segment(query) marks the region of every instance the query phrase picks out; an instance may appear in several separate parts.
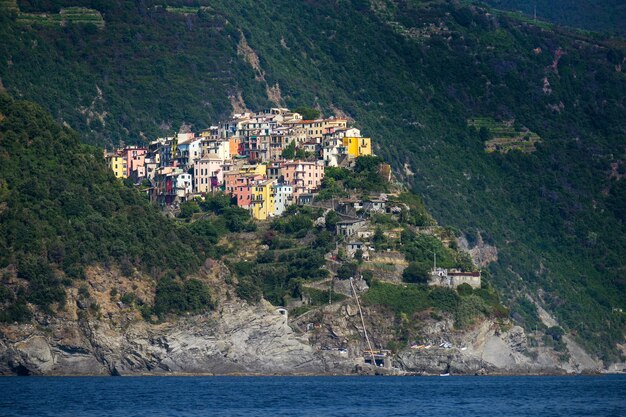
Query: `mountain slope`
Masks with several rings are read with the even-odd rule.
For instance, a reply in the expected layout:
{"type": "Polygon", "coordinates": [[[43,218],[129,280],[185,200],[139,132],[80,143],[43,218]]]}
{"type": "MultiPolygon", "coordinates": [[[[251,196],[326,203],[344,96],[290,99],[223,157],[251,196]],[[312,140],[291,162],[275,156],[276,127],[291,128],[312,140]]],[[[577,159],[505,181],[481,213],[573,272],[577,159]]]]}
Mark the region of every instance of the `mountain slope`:
{"type": "Polygon", "coordinates": [[[622,35],[626,35],[626,6],[622,0],[605,0],[599,1],[583,0],[487,0],[484,2],[498,8],[522,12],[531,17],[536,14],[538,19],[553,22],[561,25],[580,28],[602,32],[613,32],[622,35]]]}
{"type": "MultiPolygon", "coordinates": [[[[138,272],[149,272],[153,278],[152,286],[168,283],[179,274],[182,278],[198,269],[200,253],[182,240],[183,232],[151,206],[139,192],[116,181],[96,148],[81,144],[76,133],[59,125],[36,104],[12,99],[0,92],[0,267],[3,271],[0,292],[0,321],[10,322],[28,319],[32,313],[25,303],[30,303],[45,311],[64,310],[67,287],[80,287],[86,276],[85,268],[93,264],[119,265],[124,275],[132,277],[138,272]]],[[[162,312],[169,309],[164,303],[162,312]]],[[[160,312],[157,304],[154,312],[160,312]]]]}
{"type": "MultiPolygon", "coordinates": [[[[359,127],[381,145],[377,150],[419,194],[439,221],[465,231],[470,242],[485,240],[499,247],[499,260],[490,266],[493,284],[506,295],[516,318],[529,328],[540,322],[527,296],[554,313],[565,329],[606,360],[617,360],[625,328],[625,316],[612,310],[626,305],[624,205],[623,180],[626,138],[624,48],[618,41],[538,26],[481,8],[436,1],[322,1],[315,2],[263,1],[218,2],[168,2],[195,8],[179,10],[156,7],[163,2],[55,1],[52,5],[86,5],[102,11],[106,24],[103,29],[78,25],[59,27],[26,26],[9,13],[3,15],[0,77],[9,92],[36,100],[96,142],[131,141],[162,132],[177,130],[184,121],[203,128],[236,107],[258,108],[275,104],[319,106],[326,114],[342,112],[358,121],[359,127]],[[467,119],[485,117],[536,133],[541,139],[535,152],[486,153],[484,142],[498,132],[468,127],[467,119]]],[[[33,2],[29,11],[43,10],[33,2]]]]}

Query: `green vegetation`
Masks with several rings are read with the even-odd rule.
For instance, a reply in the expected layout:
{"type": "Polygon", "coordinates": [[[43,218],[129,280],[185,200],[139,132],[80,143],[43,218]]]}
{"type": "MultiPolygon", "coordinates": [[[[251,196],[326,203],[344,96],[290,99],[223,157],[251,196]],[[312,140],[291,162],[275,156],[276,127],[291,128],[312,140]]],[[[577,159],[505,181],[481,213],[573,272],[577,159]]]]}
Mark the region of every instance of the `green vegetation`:
{"type": "Polygon", "coordinates": [[[478,132],[479,136],[485,140],[485,148],[487,152],[497,152],[506,153],[512,150],[517,150],[527,154],[536,150],[536,145],[541,139],[538,135],[521,126],[517,126],[514,121],[502,122],[497,122],[490,118],[474,118],[467,121],[468,126],[475,128],[478,132]]]}
{"type": "Polygon", "coordinates": [[[550,21],[565,26],[575,27],[604,32],[614,32],[622,35],[626,35],[626,9],[622,0],[603,0],[599,1],[581,0],[536,0],[532,2],[524,0],[482,0],[498,8],[524,12],[526,21],[534,23],[535,11],[538,19],[550,21]]]}
{"type": "Polygon", "coordinates": [[[320,111],[319,110],[308,107],[303,106],[300,106],[293,108],[292,111],[301,114],[304,120],[314,120],[320,117],[321,115],[320,111]]]}
{"type": "MultiPolygon", "coordinates": [[[[230,265],[231,269],[238,279],[237,295],[242,298],[254,302],[263,297],[275,305],[286,305],[289,298],[300,298],[305,291],[304,287],[306,283],[323,279],[328,276],[328,270],[323,267],[325,263],[324,255],[333,246],[334,238],[326,230],[313,228],[313,220],[322,214],[317,210],[307,207],[298,207],[292,206],[283,217],[275,219],[272,223],[269,230],[263,234],[263,243],[269,247],[269,251],[261,252],[253,262],[230,259],[230,265]]],[[[307,288],[306,292],[310,295],[312,290],[307,288]]]]}
{"type": "Polygon", "coordinates": [[[430,273],[431,269],[426,265],[422,263],[415,262],[411,262],[403,272],[402,277],[404,281],[410,283],[423,284],[427,284],[430,278],[430,273]]]}
{"type": "Polygon", "coordinates": [[[215,303],[210,293],[207,285],[201,281],[194,279],[190,279],[182,282],[169,278],[165,278],[160,281],[156,288],[156,295],[153,312],[159,316],[169,313],[175,313],[188,312],[195,313],[214,308],[215,303]]]}
{"type": "Polygon", "coordinates": [[[62,9],[59,13],[50,14],[48,13],[18,13],[17,22],[27,25],[60,26],[65,26],[69,24],[78,25],[91,25],[97,28],[104,28],[105,22],[101,14],[98,10],[80,7],[70,7],[62,9]]]}
{"type": "Polygon", "coordinates": [[[402,286],[374,281],[368,292],[363,295],[363,300],[366,305],[380,305],[390,308],[399,316],[411,316],[419,312],[432,308],[453,315],[457,328],[465,328],[472,325],[478,317],[506,317],[508,312],[500,303],[498,298],[493,289],[485,288],[474,290],[467,285],[457,291],[446,288],[420,286],[422,285],[408,285],[402,286]]]}
{"type": "Polygon", "coordinates": [[[388,191],[389,185],[379,173],[379,166],[384,163],[382,158],[375,156],[361,156],[356,159],[354,170],[343,168],[330,167],[325,170],[325,176],[319,198],[325,200],[332,198],[346,196],[348,190],[360,190],[363,192],[381,192],[388,191]]]}
{"type": "MultiPolygon", "coordinates": [[[[166,219],[135,189],[124,186],[111,175],[101,156],[100,150],[79,143],[76,133],[58,125],[39,107],[31,103],[13,100],[5,94],[0,94],[0,234],[0,269],[15,264],[18,277],[28,284],[3,288],[0,319],[4,321],[26,320],[30,317],[26,301],[48,311],[55,306],[63,308],[65,301],[65,287],[85,278],[84,267],[94,264],[117,263],[127,276],[136,268],[145,271],[158,278],[164,276],[185,276],[197,269],[201,260],[198,255],[212,255],[218,237],[249,219],[248,213],[231,215],[232,208],[223,206],[221,220],[211,224],[197,223],[179,227],[166,219]],[[197,245],[196,252],[187,242],[191,241],[197,245]],[[196,239],[188,239],[190,233],[196,239]]],[[[191,279],[183,283],[180,297],[187,301],[170,300],[157,290],[155,312],[197,311],[203,304],[206,309],[213,305],[206,296],[206,288],[191,279]]],[[[204,204],[211,207],[219,205],[210,200],[204,204]]],[[[177,286],[170,277],[168,289],[177,286]]]]}
{"type": "Polygon", "coordinates": [[[198,7],[184,6],[178,7],[166,6],[166,11],[170,13],[176,13],[184,15],[194,15],[201,11],[207,9],[203,7],[198,7]]]}

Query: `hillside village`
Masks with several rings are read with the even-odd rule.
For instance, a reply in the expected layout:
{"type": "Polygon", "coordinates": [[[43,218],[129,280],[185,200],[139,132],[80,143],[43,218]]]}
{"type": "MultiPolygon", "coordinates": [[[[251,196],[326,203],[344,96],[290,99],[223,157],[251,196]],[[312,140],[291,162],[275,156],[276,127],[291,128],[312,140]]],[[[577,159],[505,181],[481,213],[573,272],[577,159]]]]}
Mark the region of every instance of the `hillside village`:
{"type": "Polygon", "coordinates": [[[226,192],[235,198],[238,206],[249,210],[254,219],[262,220],[281,215],[289,205],[310,202],[320,187],[326,167],[350,166],[357,157],[372,155],[371,139],[361,136],[359,129],[348,127],[347,119],[337,118],[303,120],[302,115],[284,108],[273,108],[264,112],[235,114],[232,118],[198,133],[179,133],[173,137],[160,138],[150,143],[148,147],[130,146],[105,154],[108,163],[117,178],[129,178],[138,184],[147,179],[149,199],[163,206],[168,206],[220,191],[226,192]]]}
{"type": "MultiPolygon", "coordinates": [[[[359,158],[365,159],[373,157],[371,138],[362,136],[359,129],[349,126],[347,119],[334,117],[307,120],[300,114],[285,108],[273,108],[262,112],[233,114],[232,118],[197,133],[179,133],[172,137],[158,138],[145,147],[131,146],[104,153],[108,165],[118,179],[126,179],[143,188],[154,203],[166,208],[176,208],[185,203],[219,193],[227,194],[237,206],[248,211],[255,220],[263,221],[283,215],[290,206],[306,206],[319,209],[325,216],[331,211],[339,215],[332,220],[334,234],[341,242],[341,250],[337,246],[333,256],[344,253],[351,259],[370,261],[373,266],[385,262],[396,264],[400,275],[409,263],[397,247],[385,247],[383,253],[376,253],[374,242],[376,232],[384,239],[401,245],[402,228],[384,228],[373,224],[372,216],[387,216],[392,223],[409,211],[410,207],[398,198],[399,192],[369,192],[365,195],[354,192],[330,197],[320,195],[326,171],[340,168],[353,170],[359,158]]],[[[474,288],[481,288],[481,272],[465,271],[460,268],[441,268],[433,264],[428,284],[453,288],[465,283],[474,288]]],[[[392,181],[391,166],[380,162],[376,168],[376,174],[386,185],[392,181]]],[[[436,234],[433,227],[425,227],[417,233],[436,234]]],[[[328,220],[323,216],[316,221],[318,226],[328,220]]]]}

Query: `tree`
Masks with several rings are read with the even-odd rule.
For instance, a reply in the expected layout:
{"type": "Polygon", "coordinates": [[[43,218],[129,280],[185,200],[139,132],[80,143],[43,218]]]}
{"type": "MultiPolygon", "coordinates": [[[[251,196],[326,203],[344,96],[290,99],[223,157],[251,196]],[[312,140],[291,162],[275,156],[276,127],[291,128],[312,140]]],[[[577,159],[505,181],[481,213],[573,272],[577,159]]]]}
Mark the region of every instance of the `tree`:
{"type": "Polygon", "coordinates": [[[427,266],[421,263],[415,262],[411,262],[408,266],[403,272],[403,281],[411,283],[423,284],[427,284],[430,278],[430,272],[427,266]]]}
{"type": "Polygon", "coordinates": [[[358,265],[355,263],[344,263],[337,271],[337,275],[336,275],[338,279],[343,280],[349,279],[350,277],[354,277],[353,278],[357,276],[358,269],[358,265]]]}
{"type": "Polygon", "coordinates": [[[301,106],[294,108],[293,111],[302,115],[303,119],[308,120],[313,120],[319,118],[321,114],[319,110],[312,108],[304,106],[301,106]]]}
{"type": "Polygon", "coordinates": [[[304,149],[297,149],[295,153],[295,155],[296,159],[300,159],[302,160],[307,159],[310,155],[310,153],[305,151],[304,149]]]}
{"type": "Polygon", "coordinates": [[[325,224],[326,230],[330,231],[331,232],[335,232],[337,223],[341,220],[340,216],[336,211],[332,210],[327,213],[327,214],[325,218],[325,224]]]}
{"type": "Polygon", "coordinates": [[[482,141],[487,141],[493,138],[491,131],[486,127],[485,126],[481,126],[479,130],[479,137],[481,140],[482,141]]]}
{"type": "Polygon", "coordinates": [[[292,142],[282,151],[281,156],[286,159],[293,159],[295,158],[296,152],[295,142],[292,142]]]}
{"type": "Polygon", "coordinates": [[[188,201],[183,203],[182,203],[180,207],[180,212],[178,215],[179,218],[188,219],[192,217],[194,213],[196,213],[200,212],[200,207],[196,201],[188,201]]]}
{"type": "Polygon", "coordinates": [[[364,270],[363,272],[362,270],[362,275],[363,281],[364,279],[367,284],[367,285],[371,287],[373,284],[373,279],[374,275],[372,270],[364,270]]]}
{"type": "Polygon", "coordinates": [[[369,156],[359,156],[356,160],[354,171],[358,173],[366,171],[369,172],[377,172],[379,165],[384,162],[381,157],[368,155],[369,156]]]}
{"type": "Polygon", "coordinates": [[[374,234],[372,238],[372,241],[377,249],[383,244],[387,241],[386,240],[384,233],[380,227],[377,227],[374,234]]]}
{"type": "Polygon", "coordinates": [[[473,289],[469,284],[465,283],[463,283],[456,288],[459,295],[461,296],[465,296],[470,295],[473,293],[473,289]]]}

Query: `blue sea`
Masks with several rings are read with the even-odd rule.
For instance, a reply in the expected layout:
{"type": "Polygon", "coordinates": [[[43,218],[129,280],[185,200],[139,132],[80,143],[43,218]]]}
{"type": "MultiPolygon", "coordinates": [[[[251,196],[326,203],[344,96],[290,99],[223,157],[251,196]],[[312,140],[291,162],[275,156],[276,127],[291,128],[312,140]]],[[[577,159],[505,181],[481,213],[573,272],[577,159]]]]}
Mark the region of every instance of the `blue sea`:
{"type": "Polygon", "coordinates": [[[0,378],[0,416],[273,416],[500,416],[626,416],[626,375],[607,376],[543,377],[243,377],[10,377],[0,378]]]}

